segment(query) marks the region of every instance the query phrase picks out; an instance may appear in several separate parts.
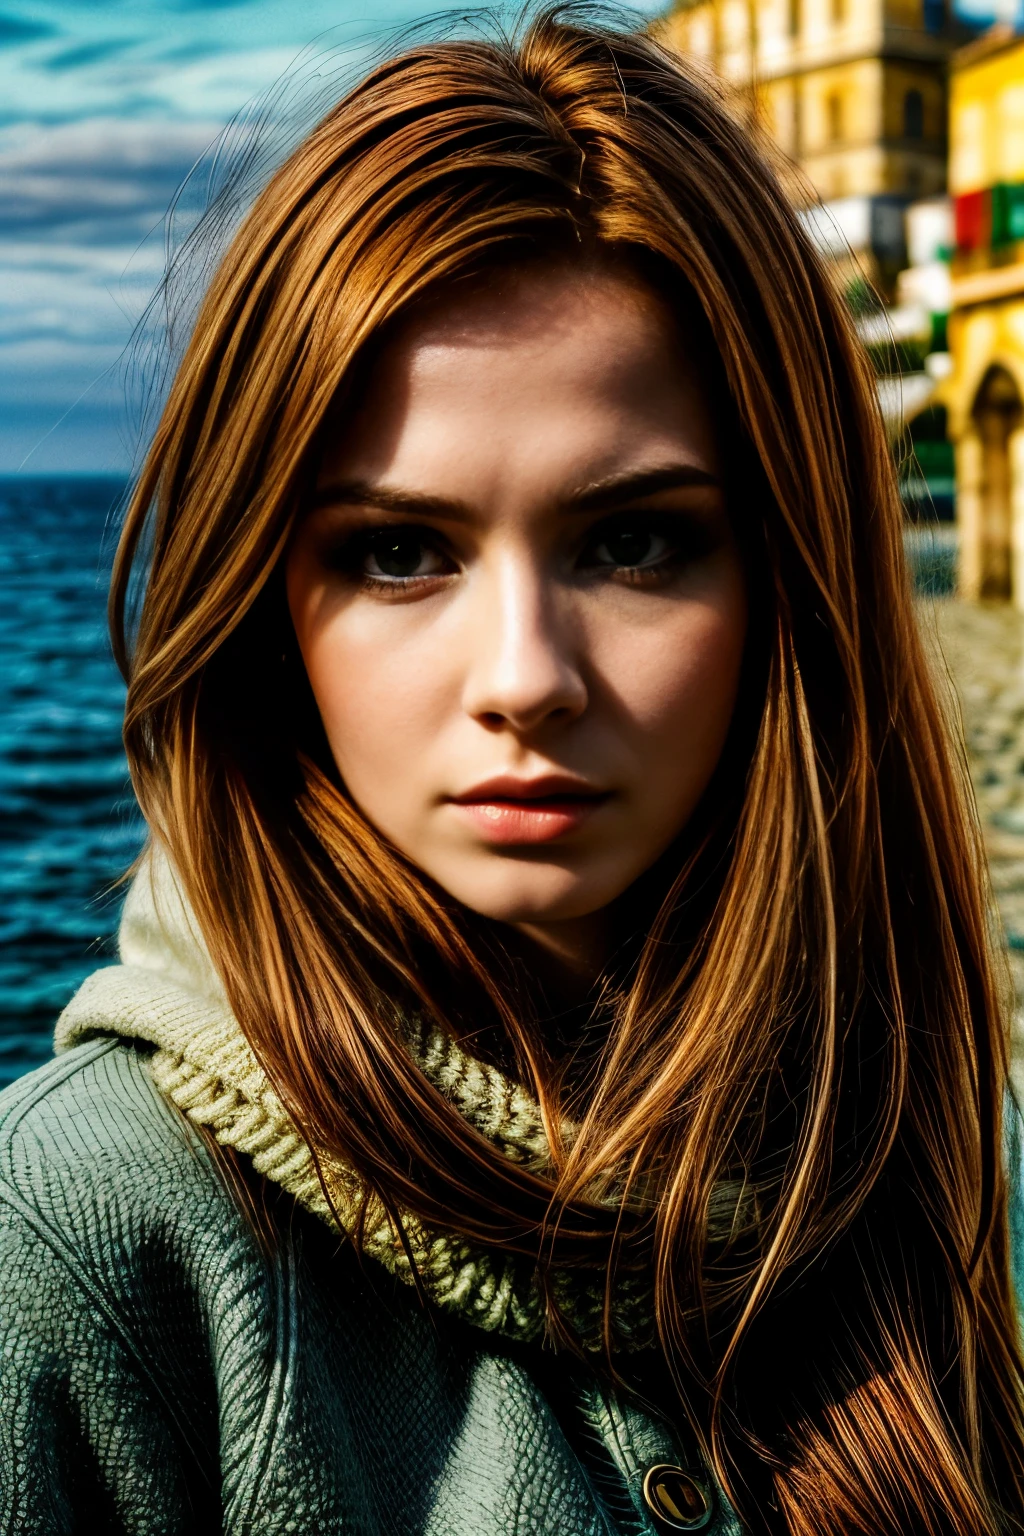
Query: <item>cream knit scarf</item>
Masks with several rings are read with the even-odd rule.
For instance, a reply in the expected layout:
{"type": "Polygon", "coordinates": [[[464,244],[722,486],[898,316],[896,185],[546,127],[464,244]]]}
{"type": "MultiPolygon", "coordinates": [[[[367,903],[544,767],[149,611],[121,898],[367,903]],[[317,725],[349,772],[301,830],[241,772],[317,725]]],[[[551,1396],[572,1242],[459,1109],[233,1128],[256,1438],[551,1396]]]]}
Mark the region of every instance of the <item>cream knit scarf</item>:
{"type": "MultiPolygon", "coordinates": [[[[218,977],[166,858],[151,851],[128,892],[119,933],[120,964],[97,971],[87,979],[58,1020],[55,1045],[59,1052],[91,1038],[114,1035],[155,1046],[148,1067],[156,1087],[219,1142],[249,1157],[256,1170],[330,1225],[337,1226],[306,1145],[270,1085],[229,1008],[218,977]]],[[[362,1249],[403,1281],[414,1284],[413,1263],[424,1291],[434,1303],[480,1328],[521,1340],[536,1339],[545,1330],[542,1303],[531,1267],[521,1259],[472,1245],[456,1235],[431,1230],[410,1213],[403,1213],[404,1245],[378,1202],[367,1201],[362,1249]]],[[[538,1106],[523,1088],[468,1055],[450,1038],[436,1032],[412,1036],[407,1045],[421,1070],[470,1122],[511,1160],[542,1169],[549,1163],[549,1149],[538,1106]]],[[[587,1347],[601,1347],[604,1284],[563,1273],[554,1276],[553,1287],[559,1306],[587,1347]]],[[[629,1282],[615,1290],[615,1334],[619,1347],[642,1347],[651,1337],[649,1292],[629,1282]]],[[[362,1187],[353,1171],[335,1163],[323,1168],[342,1227],[354,1226],[362,1201],[362,1187]]]]}

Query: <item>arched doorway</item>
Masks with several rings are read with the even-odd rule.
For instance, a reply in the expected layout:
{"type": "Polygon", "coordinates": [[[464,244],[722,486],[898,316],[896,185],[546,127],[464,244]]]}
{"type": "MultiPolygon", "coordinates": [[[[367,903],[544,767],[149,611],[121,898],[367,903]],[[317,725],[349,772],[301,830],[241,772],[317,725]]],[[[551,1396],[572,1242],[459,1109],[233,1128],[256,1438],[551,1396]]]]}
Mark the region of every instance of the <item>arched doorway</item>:
{"type": "Polygon", "coordinates": [[[978,596],[991,599],[1011,599],[1014,588],[1013,555],[1014,549],[1013,486],[1014,478],[1010,441],[1024,419],[1024,406],[1016,383],[1006,368],[994,364],[986,373],[975,400],[972,413],[981,448],[979,468],[978,596]]]}

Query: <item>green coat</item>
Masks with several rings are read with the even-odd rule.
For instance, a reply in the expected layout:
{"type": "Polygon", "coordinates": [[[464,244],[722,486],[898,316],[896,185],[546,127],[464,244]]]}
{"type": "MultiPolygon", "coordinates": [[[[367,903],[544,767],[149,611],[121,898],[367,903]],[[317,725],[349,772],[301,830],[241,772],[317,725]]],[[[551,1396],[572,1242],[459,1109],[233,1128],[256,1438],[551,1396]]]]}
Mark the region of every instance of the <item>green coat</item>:
{"type": "Polygon", "coordinates": [[[691,1470],[710,1498],[710,1518],[688,1528],[735,1536],[740,1527],[696,1457],[661,1424],[603,1393],[594,1380],[534,1345],[517,1345],[421,1305],[415,1293],[371,1260],[360,1262],[322,1221],[295,1204],[269,1254],[227,1189],[200,1136],[155,1088],[142,1050],[113,1037],[81,1044],[0,1094],[0,1530],[7,1536],[103,1532],[150,1536],[295,1532],[307,1536],[534,1536],[586,1536],[665,1531],[646,1515],[641,1485],[648,1469],[663,1462],[691,1470]]]}
{"type": "MultiPolygon", "coordinates": [[[[389,1223],[368,1224],[362,1260],[333,1225],[308,1153],[237,1026],[170,867],[154,853],[132,885],[121,920],[120,962],[89,977],[58,1023],[58,1059],[0,1094],[0,1536],[199,1536],[209,1532],[339,1536],[628,1536],[684,1529],[739,1536],[739,1524],[693,1447],[678,1440],[667,1426],[604,1391],[590,1372],[539,1346],[535,1299],[499,1257],[464,1251],[459,1241],[405,1222],[428,1303],[421,1301],[389,1223]],[[229,1148],[273,1209],[275,1241],[262,1241],[207,1147],[209,1136],[229,1148]],[[644,1485],[698,1511],[689,1524],[659,1523],[651,1517],[644,1485]]],[[[522,1089],[442,1037],[408,1040],[427,1078],[511,1159],[542,1163],[547,1149],[537,1108],[522,1089]]],[[[1014,1251],[1024,1256],[1024,1220],[1014,1198],[1014,1251]]],[[[345,1204],[344,1171],[334,1187],[345,1204]]]]}
{"type": "MultiPolygon", "coordinates": [[[[5,1536],[103,1532],[150,1536],[296,1532],[306,1536],[525,1536],[545,1531],[570,1536],[666,1531],[644,1513],[644,1472],[660,1462],[688,1468],[708,1492],[712,1514],[697,1530],[738,1536],[739,1524],[694,1454],[665,1428],[536,1347],[516,1346],[421,1306],[415,1294],[370,1260],[361,1265],[322,1221],[295,1205],[271,1254],[257,1239],[195,1130],[155,1089],[142,1051],[113,1037],[82,1044],[0,1094],[0,1528],[5,1536]]],[[[1024,1251],[1020,1201],[1014,1207],[1016,1253],[1024,1251]]]]}

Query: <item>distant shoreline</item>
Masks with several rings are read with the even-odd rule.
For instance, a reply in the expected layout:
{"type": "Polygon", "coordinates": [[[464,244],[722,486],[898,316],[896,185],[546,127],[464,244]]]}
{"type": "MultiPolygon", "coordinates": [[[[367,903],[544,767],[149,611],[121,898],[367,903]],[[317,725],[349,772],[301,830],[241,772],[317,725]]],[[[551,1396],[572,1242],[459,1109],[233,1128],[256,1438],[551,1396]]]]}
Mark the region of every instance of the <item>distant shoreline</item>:
{"type": "Polygon", "coordinates": [[[132,477],[130,472],[74,470],[61,470],[22,472],[0,470],[0,484],[23,484],[67,480],[98,482],[108,482],[112,484],[126,485],[132,477]]]}

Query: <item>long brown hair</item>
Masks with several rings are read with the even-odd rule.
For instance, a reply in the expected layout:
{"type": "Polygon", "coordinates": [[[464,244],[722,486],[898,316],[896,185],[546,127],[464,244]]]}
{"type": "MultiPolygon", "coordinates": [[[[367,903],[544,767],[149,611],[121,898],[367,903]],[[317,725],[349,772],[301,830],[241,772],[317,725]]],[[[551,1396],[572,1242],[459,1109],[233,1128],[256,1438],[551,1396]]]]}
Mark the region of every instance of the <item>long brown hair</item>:
{"type": "MultiPolygon", "coordinates": [[[[115,646],[129,681],[125,736],[140,804],[174,860],[242,1027],[315,1152],[345,1159],[389,1208],[528,1257],[543,1278],[562,1269],[652,1276],[658,1337],[684,1412],[750,1528],[811,1534],[1024,1531],[1024,1423],[1001,1142],[1007,1075],[1005,1025],[992,966],[983,860],[967,782],[922,655],[904,568],[899,501],[870,376],[843,308],[765,160],[703,82],[649,37],[613,29],[574,8],[536,13],[511,32],[418,44],[379,67],[330,112],[260,193],[211,284],[128,511],[110,601],[115,646]],[[645,936],[604,992],[605,1039],[574,1136],[558,1134],[566,1103],[535,1019],[470,936],[469,920],[369,827],[335,776],[296,654],[282,591],[281,560],[316,464],[318,437],[380,329],[424,295],[489,265],[577,253],[633,262],[675,302],[699,307],[720,356],[735,460],[733,504],[747,554],[753,612],[746,700],[709,806],[636,902],[645,936]],[[506,1161],[426,1081],[397,1037],[396,1007],[464,1032],[490,1024],[507,1038],[549,1121],[554,1163],[550,1177],[506,1161]],[[141,568],[145,597],[133,617],[129,597],[141,568]]],[[[573,1348],[572,1328],[551,1302],[551,1336],[573,1348]]]]}

